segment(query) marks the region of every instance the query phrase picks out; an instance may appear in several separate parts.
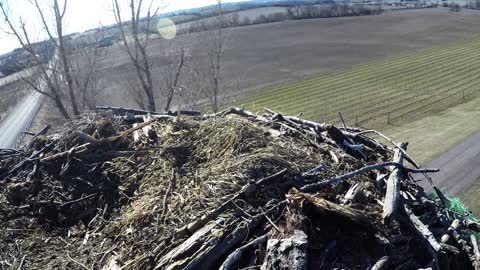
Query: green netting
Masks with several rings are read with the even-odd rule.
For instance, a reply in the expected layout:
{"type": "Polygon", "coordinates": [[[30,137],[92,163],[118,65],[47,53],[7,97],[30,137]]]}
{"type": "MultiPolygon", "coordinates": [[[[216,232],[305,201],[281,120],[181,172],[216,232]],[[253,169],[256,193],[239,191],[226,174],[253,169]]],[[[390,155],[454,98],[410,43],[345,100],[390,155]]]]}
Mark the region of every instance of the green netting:
{"type": "MultiPolygon", "coordinates": [[[[465,205],[461,200],[460,198],[454,197],[446,197],[447,199],[447,207],[449,211],[459,214],[470,220],[477,222],[479,222],[480,220],[476,218],[473,214],[465,205]]],[[[437,194],[433,191],[430,195],[431,198],[436,199],[438,198],[437,194]]]]}

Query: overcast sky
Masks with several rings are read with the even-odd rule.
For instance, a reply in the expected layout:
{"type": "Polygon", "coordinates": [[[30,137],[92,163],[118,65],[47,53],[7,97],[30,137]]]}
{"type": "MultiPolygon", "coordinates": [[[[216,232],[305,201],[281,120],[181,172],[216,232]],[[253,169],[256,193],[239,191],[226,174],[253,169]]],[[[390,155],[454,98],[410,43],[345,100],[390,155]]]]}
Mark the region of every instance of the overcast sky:
{"type": "MultiPolygon", "coordinates": [[[[66,32],[70,33],[77,32],[81,32],[88,29],[94,28],[100,25],[106,25],[113,24],[115,20],[112,14],[111,0],[68,0],[68,9],[66,17],[66,32]]],[[[31,0],[0,0],[1,1],[6,1],[9,8],[10,15],[18,22],[21,16],[24,20],[30,27],[38,27],[39,23],[36,18],[38,17],[34,11],[33,6],[28,2],[31,0]]],[[[161,12],[165,12],[209,5],[216,3],[216,0],[157,0],[157,4],[167,7],[161,12]]],[[[13,37],[3,33],[0,33],[0,54],[6,53],[20,46],[17,41],[13,37]]],[[[41,35],[40,30],[31,28],[31,32],[36,32],[37,37],[41,35]]],[[[0,28],[5,29],[3,22],[3,17],[0,17],[0,28]]],[[[237,2],[243,0],[223,0],[223,2],[237,2]]],[[[46,3],[51,1],[45,0],[40,0],[41,3],[46,3]]],[[[128,0],[118,0],[121,2],[128,3],[128,0]]]]}

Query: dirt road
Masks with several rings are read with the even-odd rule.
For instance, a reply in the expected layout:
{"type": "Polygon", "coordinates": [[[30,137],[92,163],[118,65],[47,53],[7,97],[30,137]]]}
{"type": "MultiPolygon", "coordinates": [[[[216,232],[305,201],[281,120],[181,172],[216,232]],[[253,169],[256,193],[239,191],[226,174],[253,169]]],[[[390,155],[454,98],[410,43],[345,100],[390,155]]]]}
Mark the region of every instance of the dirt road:
{"type": "Polygon", "coordinates": [[[32,92],[32,93],[25,97],[20,104],[19,104],[10,112],[8,114],[6,118],[0,122],[0,148],[15,148],[18,142],[22,137],[22,133],[28,128],[38,112],[41,103],[42,95],[36,92],[32,92]]]}
{"type": "MultiPolygon", "coordinates": [[[[441,173],[433,174],[432,176],[434,183],[441,189],[446,191],[449,196],[456,196],[464,192],[470,188],[474,182],[480,179],[480,132],[477,132],[459,144],[440,156],[429,163],[426,167],[431,168],[439,168],[441,173]]],[[[428,191],[433,191],[426,181],[423,181],[422,186],[428,191]]]]}

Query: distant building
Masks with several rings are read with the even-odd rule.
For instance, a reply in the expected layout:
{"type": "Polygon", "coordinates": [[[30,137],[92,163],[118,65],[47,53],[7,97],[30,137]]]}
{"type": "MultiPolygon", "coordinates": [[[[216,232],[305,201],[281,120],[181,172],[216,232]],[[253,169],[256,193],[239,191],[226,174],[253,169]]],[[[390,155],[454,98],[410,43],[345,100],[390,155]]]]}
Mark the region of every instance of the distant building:
{"type": "Polygon", "coordinates": [[[99,41],[98,42],[98,47],[108,47],[113,45],[116,38],[115,36],[111,35],[112,36],[107,36],[103,38],[99,41]]]}

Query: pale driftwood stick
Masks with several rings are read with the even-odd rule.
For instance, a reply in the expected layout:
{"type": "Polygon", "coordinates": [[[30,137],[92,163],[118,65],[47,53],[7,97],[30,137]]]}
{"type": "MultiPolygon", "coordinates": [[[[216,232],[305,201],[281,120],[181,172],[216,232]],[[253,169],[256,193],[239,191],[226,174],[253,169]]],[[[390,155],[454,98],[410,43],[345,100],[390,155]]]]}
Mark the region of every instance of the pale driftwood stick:
{"type": "Polygon", "coordinates": [[[256,119],[258,116],[258,115],[254,113],[249,111],[242,108],[234,107],[231,108],[225,112],[223,113],[230,114],[236,114],[244,117],[248,117],[256,119]]]}
{"type": "Polygon", "coordinates": [[[443,235],[442,234],[441,241],[442,243],[446,243],[449,242],[450,238],[450,234],[451,232],[456,230],[460,227],[461,223],[460,220],[456,219],[452,222],[452,223],[448,229],[448,232],[443,235]]]}
{"type": "Polygon", "coordinates": [[[259,237],[250,242],[243,246],[238,248],[226,258],[226,259],[220,267],[219,270],[230,270],[242,257],[245,252],[253,248],[255,248],[267,242],[269,236],[270,235],[266,234],[264,235],[259,237]]]}
{"type": "Polygon", "coordinates": [[[171,250],[157,261],[157,265],[154,269],[164,269],[178,258],[182,256],[182,254],[186,254],[191,252],[193,254],[200,248],[210,234],[213,229],[219,227],[215,222],[211,222],[200,228],[195,232],[187,239],[179,245],[171,250]]]}
{"type": "Polygon", "coordinates": [[[388,265],[390,260],[390,257],[388,256],[384,256],[380,258],[371,269],[372,270],[383,270],[388,269],[388,265]]]}
{"type": "Polygon", "coordinates": [[[393,166],[398,167],[407,172],[412,173],[436,172],[438,172],[438,169],[411,169],[407,168],[400,164],[395,162],[386,162],[381,164],[371,165],[367,166],[344,175],[339,176],[335,177],[323,182],[306,185],[301,188],[301,191],[315,191],[329,185],[335,184],[339,182],[347,180],[359,175],[375,170],[379,170],[389,166],[393,166]]]}
{"type": "MultiPolygon", "coordinates": [[[[391,222],[395,214],[400,201],[400,197],[399,196],[401,183],[405,176],[404,176],[403,172],[398,169],[400,168],[394,167],[387,181],[386,193],[385,196],[382,216],[385,224],[391,222]]],[[[399,149],[395,149],[394,153],[393,162],[403,165],[403,153],[399,149]]],[[[406,144],[402,144],[401,147],[402,149],[406,147],[406,144]]]]}
{"type": "Polygon", "coordinates": [[[316,122],[302,119],[297,117],[289,116],[285,116],[280,113],[279,113],[267,108],[264,110],[273,115],[278,115],[282,117],[287,120],[294,122],[294,123],[310,127],[318,131],[325,131],[325,124],[321,124],[316,122]]]}
{"type": "MultiPolygon", "coordinates": [[[[128,116],[115,117],[116,119],[120,119],[129,123],[136,123],[143,122],[143,115],[126,115],[128,116]]],[[[175,119],[175,116],[169,115],[151,115],[151,118],[159,121],[160,120],[171,120],[175,119]]]]}
{"type": "Polygon", "coordinates": [[[476,239],[475,235],[471,234],[470,237],[472,244],[472,245],[474,252],[475,258],[478,265],[480,262],[480,251],[478,245],[477,239],[476,239]]]}
{"type": "Polygon", "coordinates": [[[342,200],[341,200],[343,204],[347,204],[351,202],[354,202],[355,200],[361,192],[361,187],[360,183],[355,183],[357,184],[352,185],[347,192],[342,200]]]}
{"type": "Polygon", "coordinates": [[[404,209],[407,215],[407,217],[411,222],[411,224],[419,236],[427,242],[429,243],[429,244],[435,252],[439,252],[442,248],[426,225],[422,223],[422,222],[418,217],[414,215],[411,209],[406,205],[404,205],[404,209]]]}

